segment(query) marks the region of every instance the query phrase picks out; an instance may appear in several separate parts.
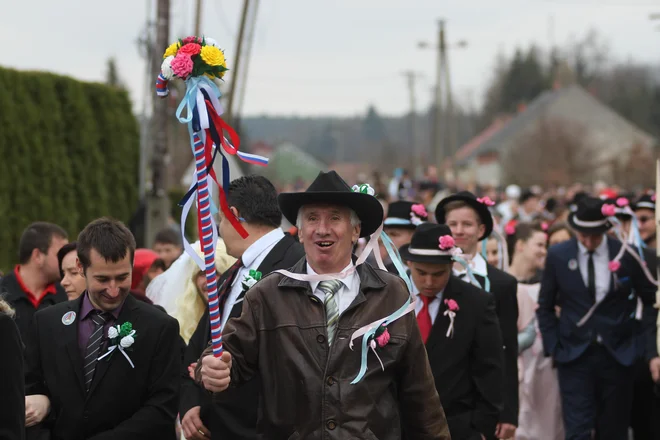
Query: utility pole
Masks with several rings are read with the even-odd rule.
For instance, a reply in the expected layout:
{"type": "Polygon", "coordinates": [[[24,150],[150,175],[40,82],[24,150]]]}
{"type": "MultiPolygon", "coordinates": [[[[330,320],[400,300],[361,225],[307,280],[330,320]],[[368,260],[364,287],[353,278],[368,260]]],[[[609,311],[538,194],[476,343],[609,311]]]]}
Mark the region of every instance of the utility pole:
{"type": "Polygon", "coordinates": [[[412,154],[413,170],[412,174],[415,178],[421,170],[420,159],[420,154],[417,143],[416,111],[415,82],[417,78],[417,74],[412,71],[407,71],[403,73],[407,80],[407,84],[409,92],[409,103],[410,107],[409,124],[409,149],[412,154]]]}
{"type": "Polygon", "coordinates": [[[241,55],[246,25],[250,3],[250,0],[244,0],[238,37],[237,38],[235,57],[233,67],[231,87],[229,92],[227,109],[226,113],[226,119],[231,125],[235,115],[234,102],[237,97],[237,90],[240,79],[240,63],[242,58],[241,55]]]}
{"type": "MultiPolygon", "coordinates": [[[[145,246],[151,247],[156,234],[167,226],[170,213],[170,206],[168,194],[167,177],[169,161],[168,144],[168,127],[169,115],[168,100],[165,98],[155,99],[152,118],[152,138],[153,142],[151,163],[152,169],[152,189],[147,198],[146,241],[145,246]]],[[[170,0],[157,0],[157,19],[156,42],[153,52],[152,67],[154,71],[152,78],[155,82],[162,60],[162,54],[168,46],[170,22],[170,0]]]]}
{"type": "Polygon", "coordinates": [[[439,20],[438,44],[437,47],[438,53],[436,71],[436,91],[435,128],[434,132],[435,136],[435,146],[437,175],[439,180],[443,180],[441,171],[443,161],[447,153],[445,147],[444,140],[445,132],[443,124],[442,87],[442,79],[444,56],[446,50],[445,39],[444,20],[439,20]]]}
{"type": "Polygon", "coordinates": [[[247,81],[249,65],[253,46],[257,20],[259,4],[259,0],[253,0],[252,5],[248,13],[249,18],[248,22],[247,41],[247,48],[244,58],[244,68],[242,71],[242,80],[239,86],[237,83],[238,91],[238,99],[236,107],[234,111],[235,116],[234,119],[235,123],[234,128],[240,133],[241,124],[240,121],[240,115],[242,114],[242,110],[245,97],[245,93],[247,81]]]}
{"type": "Polygon", "coordinates": [[[201,26],[201,21],[202,15],[201,13],[203,5],[203,0],[196,0],[195,22],[194,33],[194,35],[199,37],[200,36],[201,26]]]}

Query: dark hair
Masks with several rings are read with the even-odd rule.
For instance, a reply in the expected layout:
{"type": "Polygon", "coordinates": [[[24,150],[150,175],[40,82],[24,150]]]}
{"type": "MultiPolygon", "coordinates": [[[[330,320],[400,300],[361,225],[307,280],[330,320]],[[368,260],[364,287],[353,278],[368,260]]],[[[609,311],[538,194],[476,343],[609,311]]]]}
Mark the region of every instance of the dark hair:
{"type": "Polygon", "coordinates": [[[562,230],[566,230],[569,234],[572,239],[575,235],[574,231],[572,230],[566,222],[554,222],[549,228],[547,232],[548,236],[548,240],[554,234],[562,230]]]}
{"type": "Polygon", "coordinates": [[[521,195],[519,198],[519,204],[523,204],[527,201],[533,198],[539,198],[539,196],[532,191],[530,190],[525,190],[521,195]]]}
{"type": "Polygon", "coordinates": [[[167,267],[164,261],[164,260],[159,258],[159,259],[154,260],[154,261],[150,267],[149,270],[160,269],[163,271],[167,271],[167,267]]]}
{"type": "Polygon", "coordinates": [[[482,224],[482,220],[481,217],[475,208],[474,208],[468,203],[462,200],[456,200],[446,204],[444,207],[445,219],[451,211],[467,207],[471,209],[475,212],[477,219],[477,224],[482,224]]]}
{"type": "Polygon", "coordinates": [[[157,233],[154,239],[154,244],[158,243],[163,244],[170,244],[181,247],[182,245],[182,241],[180,233],[170,228],[167,228],[162,230],[157,233]]]}
{"type": "Polygon", "coordinates": [[[69,243],[65,245],[58,251],[57,255],[58,261],[58,265],[60,273],[61,278],[65,277],[64,276],[64,273],[62,267],[63,260],[66,255],[73,251],[77,251],[77,242],[74,241],[69,243]]]}
{"type": "Polygon", "coordinates": [[[122,222],[109,218],[105,217],[93,221],[87,225],[79,235],[77,244],[78,256],[84,271],[91,265],[90,255],[92,249],[99,253],[106,261],[117,262],[126,257],[127,253],[130,257],[131,264],[133,264],[136,245],[135,238],[128,228],[122,222]]]}
{"type": "Polygon", "coordinates": [[[277,198],[277,192],[274,186],[269,180],[262,176],[254,175],[249,175],[234,180],[229,184],[227,199],[229,206],[237,209],[240,217],[250,224],[276,228],[280,226],[282,221],[282,214],[278,205],[277,198]]]}
{"type": "Polygon", "coordinates": [[[507,247],[507,251],[508,249],[510,264],[512,261],[515,250],[515,246],[518,241],[526,242],[537,232],[544,232],[540,222],[520,222],[515,225],[515,233],[510,235],[506,235],[507,247]]]}
{"type": "Polygon", "coordinates": [[[46,254],[51,246],[53,237],[57,237],[63,239],[67,239],[68,235],[65,230],[55,224],[44,222],[35,222],[28,226],[22,233],[19,244],[19,264],[25,264],[29,262],[34,249],[38,249],[41,253],[46,254]]]}

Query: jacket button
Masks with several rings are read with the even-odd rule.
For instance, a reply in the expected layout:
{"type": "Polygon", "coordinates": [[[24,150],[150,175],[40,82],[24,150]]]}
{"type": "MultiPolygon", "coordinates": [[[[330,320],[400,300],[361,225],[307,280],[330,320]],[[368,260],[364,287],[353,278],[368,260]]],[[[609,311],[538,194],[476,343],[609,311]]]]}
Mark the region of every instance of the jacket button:
{"type": "Polygon", "coordinates": [[[331,386],[335,384],[336,382],[334,378],[330,376],[329,378],[328,376],[326,383],[327,381],[327,385],[331,386]]]}
{"type": "Polygon", "coordinates": [[[318,343],[324,343],[325,341],[326,340],[324,335],[318,335],[316,339],[318,343]]]}
{"type": "Polygon", "coordinates": [[[333,420],[329,420],[326,425],[329,430],[334,430],[336,427],[337,426],[335,421],[333,420]]]}

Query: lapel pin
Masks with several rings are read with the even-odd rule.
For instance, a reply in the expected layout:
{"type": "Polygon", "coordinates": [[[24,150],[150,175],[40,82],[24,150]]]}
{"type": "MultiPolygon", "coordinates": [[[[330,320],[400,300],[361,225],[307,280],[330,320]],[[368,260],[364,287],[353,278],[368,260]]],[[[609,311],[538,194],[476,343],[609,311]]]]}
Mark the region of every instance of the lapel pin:
{"type": "Polygon", "coordinates": [[[77,314],[73,311],[68,311],[70,312],[65,313],[62,318],[62,323],[67,326],[71,324],[75,321],[76,315],[77,314]]]}
{"type": "Polygon", "coordinates": [[[568,264],[568,268],[573,271],[577,270],[578,266],[578,263],[576,259],[571,259],[568,264]]]}

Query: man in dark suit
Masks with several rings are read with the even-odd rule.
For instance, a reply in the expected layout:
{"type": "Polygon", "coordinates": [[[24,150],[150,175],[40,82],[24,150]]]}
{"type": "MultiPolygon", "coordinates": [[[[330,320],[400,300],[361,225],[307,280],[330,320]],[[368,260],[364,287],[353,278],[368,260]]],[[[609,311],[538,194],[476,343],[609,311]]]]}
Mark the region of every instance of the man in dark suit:
{"type": "Polygon", "coordinates": [[[46,422],[54,440],[85,439],[103,440],[126,439],[174,439],[179,386],[180,357],[179,344],[179,330],[177,321],[148,304],[136,300],[129,295],[135,242],[131,232],[120,222],[104,218],[90,223],[80,234],[78,240],[78,264],[87,281],[87,291],[76,300],[59,304],[37,313],[32,327],[33,335],[28,351],[28,367],[26,377],[26,395],[38,395],[50,402],[51,410],[46,422]]]}
{"type": "MultiPolygon", "coordinates": [[[[504,402],[495,433],[486,434],[486,438],[508,439],[514,436],[518,421],[519,398],[518,389],[518,361],[517,323],[518,317],[517,294],[517,282],[515,278],[489,264],[478,251],[479,242],[485,239],[491,234],[493,227],[493,219],[489,209],[490,199],[479,199],[470,192],[463,191],[442,199],[436,208],[435,215],[438,223],[448,225],[458,246],[462,249],[465,259],[470,263],[471,271],[482,288],[495,296],[496,310],[501,331],[504,351],[504,367],[503,372],[504,402]]],[[[471,281],[466,271],[462,266],[454,264],[454,274],[466,282],[471,281]]]]}
{"type": "Polygon", "coordinates": [[[633,365],[644,353],[639,332],[648,332],[649,337],[654,333],[657,311],[652,308],[655,298],[655,287],[647,278],[641,267],[627,251],[618,259],[622,243],[605,235],[612,225],[601,200],[589,197],[581,200],[576,211],[569,215],[568,221],[578,237],[549,248],[539,296],[538,320],[546,355],[552,356],[557,366],[566,435],[568,439],[590,439],[595,428],[598,438],[626,439],[630,418],[634,376],[633,365]],[[642,326],[636,319],[637,296],[641,298],[644,305],[642,326]],[[556,315],[555,306],[561,307],[560,317],[556,315]]]}
{"type": "Polygon", "coordinates": [[[503,402],[502,386],[503,353],[501,335],[493,296],[475,286],[464,282],[452,275],[453,255],[461,249],[456,247],[448,226],[427,223],[419,226],[415,232],[410,243],[400,249],[401,257],[409,264],[413,285],[413,292],[417,297],[416,310],[417,320],[427,351],[437,390],[444,408],[452,440],[482,440],[495,432],[503,402]]]}
{"type": "MultiPolygon", "coordinates": [[[[220,231],[229,255],[238,259],[237,263],[223,274],[218,282],[223,328],[228,319],[240,317],[243,305],[242,301],[246,291],[244,281],[250,270],[256,270],[264,276],[277,269],[287,269],[295,265],[304,255],[302,245],[293,237],[280,229],[282,215],[277,203],[276,189],[266,178],[259,176],[246,176],[232,181],[228,189],[228,203],[232,212],[242,223],[249,235],[245,240],[235,231],[228,220],[220,212],[220,231]]],[[[210,340],[209,312],[208,307],[189,343],[185,355],[180,407],[183,431],[187,439],[201,440],[210,438],[212,433],[236,440],[255,439],[260,383],[257,377],[242,386],[217,395],[212,403],[207,392],[192,380],[187,369],[190,364],[195,365],[210,340]]]]}

